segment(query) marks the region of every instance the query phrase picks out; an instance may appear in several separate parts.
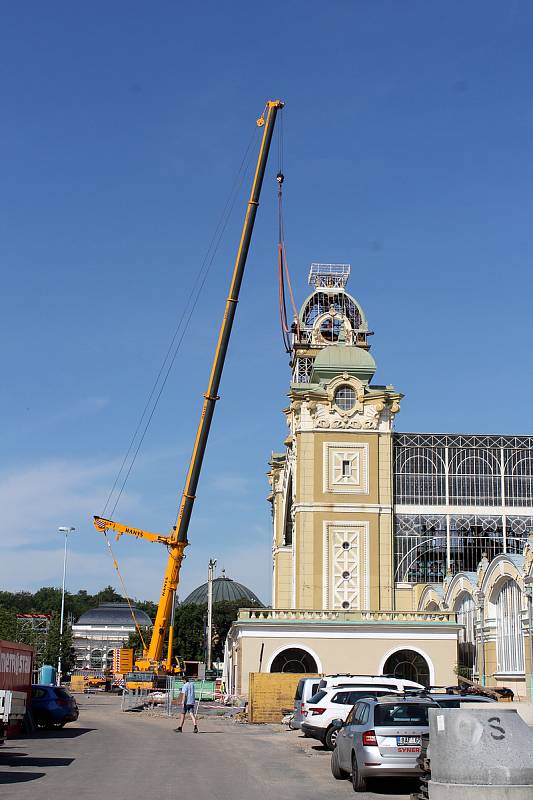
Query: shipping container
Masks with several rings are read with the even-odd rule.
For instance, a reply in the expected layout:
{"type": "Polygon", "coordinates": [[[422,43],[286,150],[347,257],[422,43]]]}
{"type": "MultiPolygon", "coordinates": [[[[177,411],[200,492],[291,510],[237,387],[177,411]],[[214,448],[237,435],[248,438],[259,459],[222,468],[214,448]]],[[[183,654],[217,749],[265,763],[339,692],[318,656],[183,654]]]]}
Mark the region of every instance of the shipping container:
{"type": "MultiPolygon", "coordinates": [[[[33,650],[30,646],[0,639],[0,691],[22,692],[26,699],[26,709],[30,705],[33,658],[33,650]]],[[[7,738],[20,735],[22,724],[21,719],[8,722],[7,731],[7,738]]]]}

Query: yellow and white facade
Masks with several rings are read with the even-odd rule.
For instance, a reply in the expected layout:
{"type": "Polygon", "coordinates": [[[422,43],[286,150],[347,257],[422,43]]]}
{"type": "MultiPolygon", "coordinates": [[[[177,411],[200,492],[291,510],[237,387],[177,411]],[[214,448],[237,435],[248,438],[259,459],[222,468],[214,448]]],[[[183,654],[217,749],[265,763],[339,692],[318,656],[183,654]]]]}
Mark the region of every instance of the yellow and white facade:
{"type": "Polygon", "coordinates": [[[392,386],[373,383],[376,365],[370,352],[368,323],[359,302],[346,291],[348,265],[313,265],[309,276],[313,289],[293,325],[293,370],[285,416],[288,429],[284,452],[272,454],[269,475],[273,530],[272,608],[243,610],[228,637],[229,684],[236,693],[246,693],[248,671],[338,672],[391,673],[425,683],[457,684],[457,672],[483,684],[510,686],[521,698],[533,693],[533,536],[533,436],[397,433],[392,430],[403,396],[392,386]]]}
{"type": "Polygon", "coordinates": [[[376,367],[368,341],[371,334],[361,305],[345,290],[350,268],[346,265],[316,265],[311,266],[310,281],[313,288],[293,326],[293,371],[288,406],[284,411],[288,428],[284,452],[272,455],[269,474],[273,527],[273,564],[272,609],[244,610],[229,632],[227,661],[230,689],[235,693],[246,693],[249,671],[347,671],[380,674],[384,669],[426,682],[454,683],[458,629],[454,615],[443,611],[420,612],[413,608],[395,611],[393,528],[393,424],[402,396],[393,386],[372,384],[376,367]]]}

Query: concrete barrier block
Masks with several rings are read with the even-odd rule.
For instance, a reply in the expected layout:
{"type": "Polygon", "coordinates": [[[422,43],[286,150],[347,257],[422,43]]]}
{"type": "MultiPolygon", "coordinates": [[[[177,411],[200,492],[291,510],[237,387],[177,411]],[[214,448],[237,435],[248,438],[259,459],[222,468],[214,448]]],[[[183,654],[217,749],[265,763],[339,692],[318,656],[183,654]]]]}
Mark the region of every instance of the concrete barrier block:
{"type": "MultiPolygon", "coordinates": [[[[512,702],[498,703],[497,705],[498,711],[505,710],[515,710],[528,726],[533,727],[533,703],[527,702],[516,702],[512,702]]],[[[461,708],[471,708],[475,709],[485,707],[489,704],[483,703],[477,703],[467,703],[461,704],[461,708]]],[[[497,704],[493,704],[494,707],[497,704]]]]}
{"type": "MultiPolygon", "coordinates": [[[[484,704],[484,707],[452,709],[429,708],[431,769],[431,781],[440,784],[458,784],[475,785],[485,788],[489,786],[533,786],[533,733],[514,709],[505,710],[501,709],[502,704],[484,704]]],[[[533,794],[529,789],[528,799],[533,800],[533,794]]]]}
{"type": "Polygon", "coordinates": [[[532,800],[533,796],[533,788],[526,786],[504,786],[500,785],[486,786],[479,786],[468,784],[464,784],[438,783],[431,781],[428,784],[430,800],[532,800]]]}

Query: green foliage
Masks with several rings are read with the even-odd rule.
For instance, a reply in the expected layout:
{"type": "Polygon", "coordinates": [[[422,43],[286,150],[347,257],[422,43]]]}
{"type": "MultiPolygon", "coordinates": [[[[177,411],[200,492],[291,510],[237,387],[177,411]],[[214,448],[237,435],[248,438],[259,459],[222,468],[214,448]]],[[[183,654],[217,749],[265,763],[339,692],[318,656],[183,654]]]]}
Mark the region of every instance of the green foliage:
{"type": "Polygon", "coordinates": [[[60,614],[55,614],[52,618],[49,629],[43,656],[43,663],[53,665],[57,665],[59,657],[60,645],[61,640],[61,652],[62,670],[63,674],[67,673],[74,667],[75,659],[73,645],[73,637],[71,624],[64,619],[63,634],[60,638],[60,614]]]}
{"type": "MultiPolygon", "coordinates": [[[[186,660],[204,660],[206,643],[207,605],[191,605],[178,606],[175,617],[174,654],[186,660]]],[[[226,601],[213,604],[212,656],[214,661],[221,661],[223,657],[224,645],[227,633],[233,621],[237,618],[238,610],[242,605],[242,601],[226,601]]]]}
{"type": "Polygon", "coordinates": [[[0,639],[11,641],[15,641],[16,639],[17,626],[16,621],[16,612],[9,608],[1,607],[0,605],[0,639]]]}
{"type": "MultiPolygon", "coordinates": [[[[136,631],[130,633],[124,647],[129,648],[133,648],[134,652],[134,659],[143,655],[143,642],[137,629],[136,631]]],[[[148,647],[153,629],[146,626],[139,626],[146,644],[148,647]]]]}
{"type": "Polygon", "coordinates": [[[238,611],[243,605],[243,600],[239,601],[226,601],[213,604],[213,624],[212,647],[212,657],[213,661],[222,661],[224,654],[224,646],[228,631],[232,623],[238,618],[238,611]]]}
{"type": "MultiPolygon", "coordinates": [[[[44,613],[49,614],[61,611],[61,589],[56,587],[42,587],[33,594],[29,592],[14,592],[0,591],[0,608],[15,613],[44,613]]],[[[85,590],[80,590],[75,594],[65,591],[65,619],[71,618],[76,622],[82,614],[104,602],[126,602],[126,598],[116,592],[112,586],[108,586],[92,596],[85,590]]],[[[145,611],[153,620],[158,606],[151,601],[140,601],[132,600],[132,604],[145,611]]]]}
{"type": "MultiPolygon", "coordinates": [[[[61,589],[54,587],[43,587],[34,593],[0,591],[0,638],[23,642],[35,646],[31,631],[23,632],[17,629],[16,613],[40,613],[53,614],[44,650],[42,663],[57,664],[59,651],[59,632],[61,597],[61,589]]],[[[205,660],[207,608],[206,604],[180,606],[176,607],[173,653],[187,660],[205,660]]],[[[79,590],[76,594],[65,592],[65,619],[62,652],[62,660],[66,671],[74,665],[72,642],[71,618],[75,621],[84,613],[104,602],[125,602],[125,598],[118,594],[112,586],[108,586],[92,596],[85,590],[79,590]]],[[[237,617],[238,611],[243,602],[231,602],[227,601],[213,604],[213,660],[218,661],[222,660],[225,639],[230,626],[237,617]]],[[[151,601],[134,601],[133,604],[154,620],[157,612],[157,604],[151,601]]],[[[141,655],[143,647],[139,633],[131,633],[125,646],[134,648],[136,657],[141,655]]],[[[141,628],[147,645],[151,636],[151,628],[141,628]]]]}
{"type": "Polygon", "coordinates": [[[156,615],[157,611],[157,603],[149,600],[144,601],[135,601],[135,605],[137,609],[144,611],[148,615],[151,620],[155,620],[156,615]]]}
{"type": "MultiPolygon", "coordinates": [[[[58,661],[61,596],[61,589],[56,587],[42,587],[33,594],[29,592],[14,592],[0,591],[0,639],[24,643],[33,647],[36,654],[36,667],[46,663],[56,666],[58,661]],[[52,615],[48,633],[43,643],[43,635],[17,625],[16,614],[40,613],[52,615]]],[[[77,621],[82,614],[104,602],[126,602],[125,598],[118,594],[112,586],[108,586],[92,596],[85,590],[79,590],[76,594],[65,592],[64,627],[62,641],[62,666],[64,673],[72,669],[75,663],[71,620],[77,621]]],[[[138,602],[133,600],[133,604],[142,609],[153,619],[157,609],[156,604],[151,601],[138,602]]],[[[136,632],[138,653],[142,654],[142,645],[136,632]]],[[[142,631],[148,642],[152,633],[142,631]]]]}

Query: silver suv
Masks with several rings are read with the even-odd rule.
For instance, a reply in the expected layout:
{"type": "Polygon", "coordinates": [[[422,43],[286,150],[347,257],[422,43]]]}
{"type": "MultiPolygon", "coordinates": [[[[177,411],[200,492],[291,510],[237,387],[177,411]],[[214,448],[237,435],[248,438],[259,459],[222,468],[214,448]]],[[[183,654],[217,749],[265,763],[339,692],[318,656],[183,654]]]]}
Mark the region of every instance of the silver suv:
{"type": "Polygon", "coordinates": [[[428,732],[428,707],[439,707],[435,701],[427,698],[392,695],[386,695],[381,697],[362,699],[354,705],[344,724],[340,719],[333,722],[339,728],[335,749],[332,754],[331,767],[333,776],[338,780],[351,774],[354,791],[366,791],[368,778],[389,776],[411,778],[420,775],[420,768],[417,761],[421,748],[421,737],[428,732]]]}

